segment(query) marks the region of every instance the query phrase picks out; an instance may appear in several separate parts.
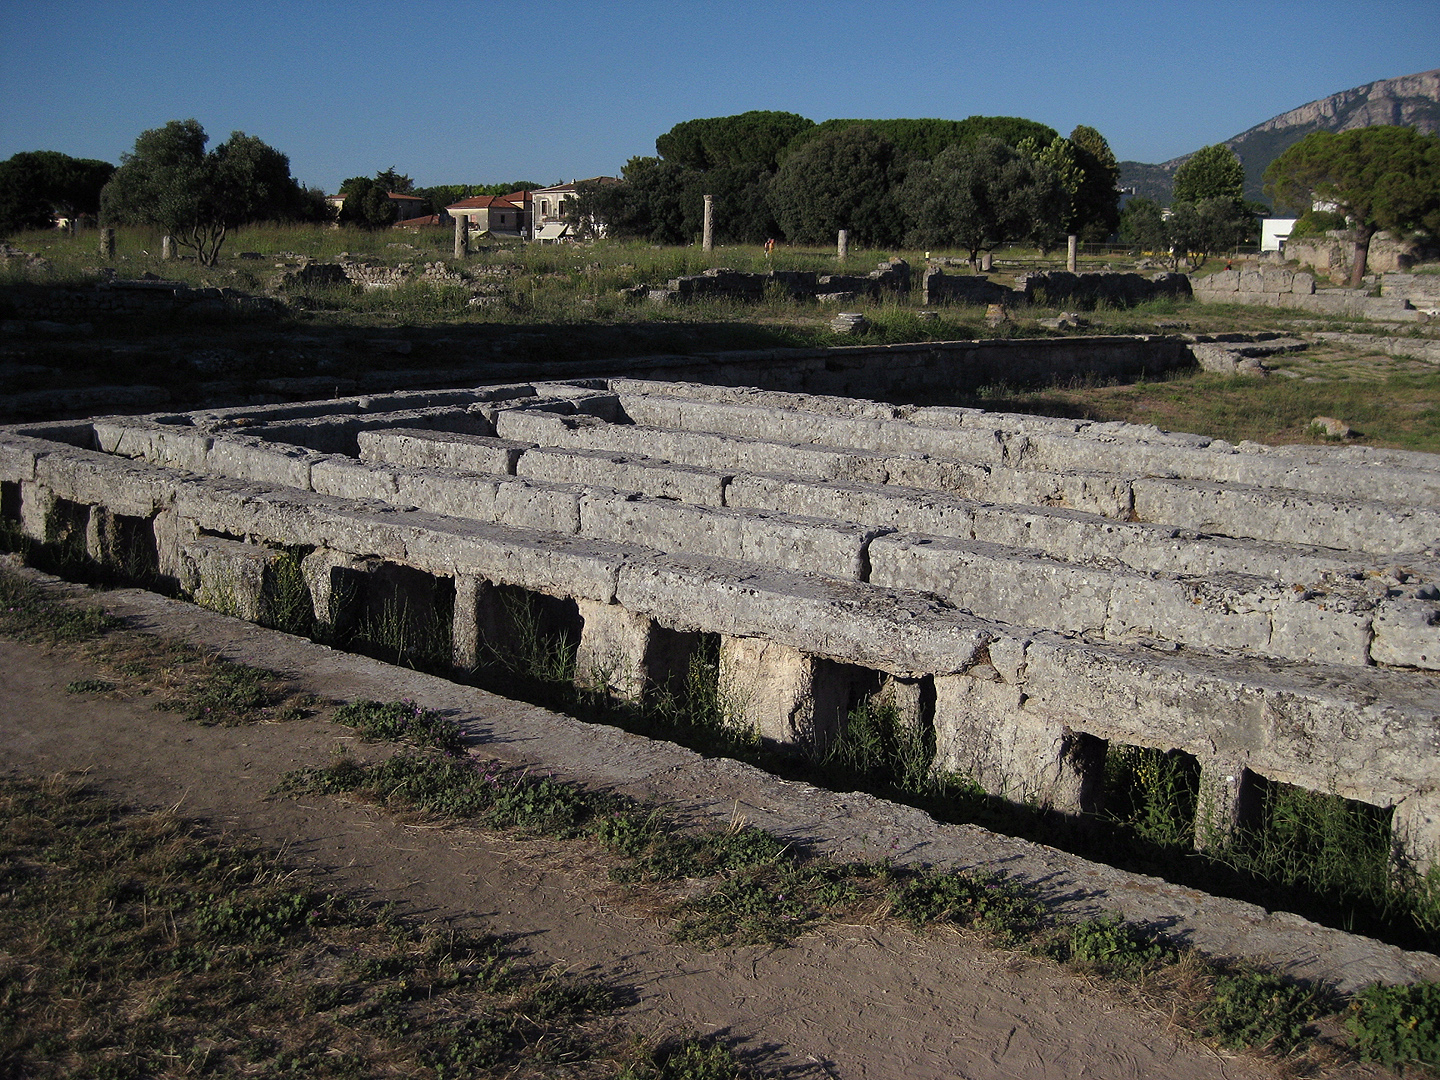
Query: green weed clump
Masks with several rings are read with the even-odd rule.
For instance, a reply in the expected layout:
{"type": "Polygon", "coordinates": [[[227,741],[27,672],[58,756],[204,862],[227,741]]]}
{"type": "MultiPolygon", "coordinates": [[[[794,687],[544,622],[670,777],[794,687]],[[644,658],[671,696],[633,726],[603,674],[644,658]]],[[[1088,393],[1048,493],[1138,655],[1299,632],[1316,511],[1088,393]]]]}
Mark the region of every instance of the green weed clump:
{"type": "Polygon", "coordinates": [[[189,689],[189,693],[157,703],[155,709],[181,713],[186,720],[199,724],[232,726],[260,719],[261,712],[278,703],[281,696],[277,686],[284,681],[278,673],[225,660],[219,657],[208,657],[203,665],[207,670],[189,689]]]}
{"type": "Polygon", "coordinates": [[[0,634],[17,639],[55,644],[69,644],[90,641],[122,626],[123,622],[94,605],[78,606],[62,603],[49,596],[41,586],[12,572],[4,571],[0,573],[0,634]]]}
{"type": "Polygon", "coordinates": [[[373,699],[345,704],[335,711],[332,720],[353,727],[367,740],[408,741],[420,746],[431,747],[451,755],[462,754],[465,744],[465,735],[459,725],[438,713],[408,701],[381,703],[373,699]]]}
{"type": "Polygon", "coordinates": [[[1333,1012],[1335,1004],[1332,994],[1323,987],[1298,982],[1253,969],[1242,968],[1217,976],[1209,1001],[1201,1008],[1202,1034],[1214,1038],[1224,1046],[1261,1048],[1284,1054],[1296,1049],[1308,1040],[1314,1021],[1333,1012]]]}
{"type": "Polygon", "coordinates": [[[319,791],[334,794],[357,791],[385,806],[409,808],[436,815],[470,819],[497,829],[515,828],[563,838],[582,835],[601,814],[629,806],[623,799],[585,790],[550,776],[537,776],[467,759],[438,758],[416,753],[400,753],[376,765],[363,766],[343,756],[328,767],[291,772],[282,781],[282,789],[319,791]]]}
{"type": "Polygon", "coordinates": [[[1116,916],[1083,921],[1061,929],[1051,954],[1082,970],[1093,971],[1110,978],[1134,980],[1151,971],[1176,961],[1180,954],[1172,945],[1140,926],[1124,921],[1116,916]]]}
{"type": "Polygon", "coordinates": [[[1345,1022],[1357,1051],[1363,1060],[1376,1061],[1390,1067],[1413,1064],[1440,1065],[1440,984],[1426,981],[1407,986],[1371,986],[1360,992],[1351,1003],[1345,1022]]]}
{"type": "Polygon", "coordinates": [[[626,1065],[617,1076],[617,1080],[741,1080],[751,1074],[736,1058],[729,1049],[718,1043],[694,1039],[670,1042],[643,1053],[639,1059],[626,1065]]]}
{"type": "Polygon", "coordinates": [[[1045,909],[1031,888],[1003,875],[954,870],[926,870],[919,872],[896,885],[888,895],[892,914],[915,926],[943,922],[976,926],[1006,944],[1019,944],[1027,941],[1037,933],[1047,919],[1045,909]]]}

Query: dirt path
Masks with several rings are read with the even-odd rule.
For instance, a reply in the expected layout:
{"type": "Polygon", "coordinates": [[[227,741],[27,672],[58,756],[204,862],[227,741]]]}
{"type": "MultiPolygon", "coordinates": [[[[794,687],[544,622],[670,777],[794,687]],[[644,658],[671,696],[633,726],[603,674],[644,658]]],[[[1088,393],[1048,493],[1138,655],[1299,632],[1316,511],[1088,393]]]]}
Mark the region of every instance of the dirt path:
{"type": "MultiPolygon", "coordinates": [[[[1218,1054],[1170,1027],[1161,1016],[1139,1011],[1050,965],[994,950],[959,932],[917,935],[899,928],[831,925],[784,949],[740,948],[707,953],[671,943],[664,928],[626,908],[606,879],[595,852],[581,844],[519,841],[466,828],[404,822],[368,807],[322,798],[295,799],[269,794],[279,777],[291,767],[325,763],[341,745],[358,749],[342,729],[318,719],[233,728],[200,728],[118,691],[104,697],[66,694],[66,684],[96,672],[47,649],[0,640],[0,766],[13,775],[84,771],[99,788],[139,807],[171,806],[219,831],[251,835],[283,848],[287,862],[326,870],[334,886],[395,900],[412,913],[447,920],[480,920],[499,933],[512,934],[538,959],[634,988],[631,1022],[641,1033],[719,1032],[742,1057],[787,1076],[862,1078],[1257,1077],[1274,1075],[1270,1066],[1218,1054]]],[[[336,654],[328,675],[311,688],[337,700],[375,696],[376,664],[336,654]]],[[[173,617],[213,627],[215,617],[178,606],[173,617]]],[[[234,624],[235,634],[287,640],[245,624],[234,624]]],[[[496,716],[517,706],[483,694],[496,716]]],[[[492,743],[483,749],[505,757],[505,747],[492,743]]]]}

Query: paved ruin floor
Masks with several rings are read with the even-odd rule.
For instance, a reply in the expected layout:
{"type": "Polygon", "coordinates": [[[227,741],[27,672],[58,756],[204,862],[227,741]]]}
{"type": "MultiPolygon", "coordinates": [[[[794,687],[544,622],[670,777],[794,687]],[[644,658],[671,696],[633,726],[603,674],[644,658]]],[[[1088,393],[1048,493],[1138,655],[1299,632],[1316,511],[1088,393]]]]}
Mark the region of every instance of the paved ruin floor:
{"type": "MultiPolygon", "coordinates": [[[[718,1032],[765,1067],[800,1077],[1238,1077],[1272,1075],[1272,1065],[1216,1053],[1169,1026],[1162,1014],[1126,1006],[1087,981],[952,932],[917,935],[895,927],[827,926],[785,949],[747,948],[702,952],[670,943],[664,928],[625,905],[589,849],[391,817],[369,807],[311,796],[298,800],[269,794],[285,770],[325,762],[342,746],[365,755],[344,730],[316,719],[234,728],[197,728],[118,691],[103,699],[68,695],[64,686],[95,672],[45,649],[0,640],[0,763],[8,773],[40,775],[81,770],[101,789],[140,807],[173,807],[221,832],[255,836],[284,850],[287,862],[326,871],[332,887],[359,889],[424,917],[482,922],[519,940],[538,961],[617,981],[638,991],[632,1023],[643,1033],[718,1032]]],[[[1440,962],[1118,871],[970,828],[937,826],[921,814],[862,796],[836,795],[607,728],[591,726],[450,682],[332,650],[144,592],[105,593],[104,605],[140,629],[220,650],[227,658],[279,670],[323,696],[346,700],[405,697],[449,713],[477,738],[476,752],[654,799],[699,819],[728,819],[736,813],[783,834],[809,837],[828,850],[966,865],[1001,863],[1030,878],[1047,872],[1054,892],[1122,910],[1133,919],[1188,909],[1175,925],[1197,941],[1246,941],[1250,955],[1290,952],[1291,969],[1312,968],[1317,957],[1360,980],[1438,972],[1440,962]]],[[[1346,1076],[1382,1076],[1377,1069],[1350,1067],[1346,1076]]]]}

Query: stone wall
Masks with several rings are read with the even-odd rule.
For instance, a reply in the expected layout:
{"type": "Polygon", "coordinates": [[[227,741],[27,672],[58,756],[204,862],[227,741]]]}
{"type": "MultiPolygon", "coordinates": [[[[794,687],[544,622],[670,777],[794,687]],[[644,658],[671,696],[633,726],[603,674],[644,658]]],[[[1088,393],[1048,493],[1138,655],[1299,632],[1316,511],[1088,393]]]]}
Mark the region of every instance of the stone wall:
{"type": "Polygon", "coordinates": [[[866,697],[883,694],[935,737],[934,769],[964,774],[994,794],[1070,812],[1103,811],[1102,759],[1108,742],[1178,751],[1196,770],[1203,794],[1196,839],[1223,834],[1264,781],[1283,782],[1393,809],[1397,846],[1426,865],[1440,842],[1440,549],[1440,461],[1433,455],[1361,448],[1241,446],[1138,426],[627,379],[534,383],[0,429],[0,506],[35,541],[80,544],[99,562],[153,566],[159,582],[238,613],[266,611],[267,561],[298,550],[316,620],[334,626],[359,617],[353,605],[442,597],[457,669],[507,640],[505,595],[526,595],[579,630],[580,678],[632,697],[662,685],[707,634],[716,638],[735,719],[777,744],[810,751],[825,744],[866,697]]]}
{"type": "Polygon", "coordinates": [[[632,299],[646,299],[658,303],[681,302],[702,298],[726,298],[758,303],[768,289],[778,289],[794,299],[849,300],[862,296],[878,299],[887,292],[905,295],[911,290],[910,264],[897,258],[878,263],[877,269],[864,275],[823,274],[801,271],[740,272],[725,268],[713,268],[698,274],[671,279],[663,286],[639,285],[621,292],[632,299]]]}
{"type": "MultiPolygon", "coordinates": [[[[1348,278],[1354,252],[1354,241],[1347,230],[1327,232],[1324,236],[1287,239],[1284,248],[1285,258],[1310,268],[1318,277],[1328,278],[1336,284],[1343,284],[1348,278]]],[[[1372,237],[1367,256],[1367,269],[1371,273],[1403,272],[1428,255],[1433,258],[1436,252],[1410,239],[1398,239],[1384,231],[1372,237]]]]}
{"type": "Polygon", "coordinates": [[[1416,308],[1433,315],[1440,307],[1440,273],[1413,274],[1409,273],[1386,273],[1381,276],[1381,297],[1407,300],[1416,308]]]}
{"type": "Polygon", "coordinates": [[[1022,294],[1026,303],[1089,309],[1099,306],[1126,308],[1157,299],[1185,299],[1191,297],[1191,282],[1185,274],[1163,272],[1147,277],[1131,273],[1095,273],[1077,274],[1064,271],[1042,271],[1023,275],[1016,279],[1016,291],[1022,294]]]}
{"type": "Polygon", "coordinates": [[[1393,321],[1418,321],[1424,317],[1407,299],[1395,297],[1370,297],[1356,290],[1332,289],[1317,291],[1315,276],[1308,272],[1266,267],[1261,269],[1226,270],[1192,280],[1193,293],[1197,300],[1215,303],[1233,303],[1294,308],[1328,314],[1345,315],[1393,321]]]}
{"type": "MultiPolygon", "coordinates": [[[[1044,272],[1022,275],[1013,291],[980,275],[948,275],[937,265],[930,265],[922,277],[923,303],[928,307],[952,303],[1017,305],[1035,303],[1093,308],[1099,303],[1122,308],[1157,298],[1182,298],[1191,295],[1186,275],[1163,273],[1147,278],[1137,274],[1044,272]]],[[[701,274],[672,279],[663,287],[640,285],[622,292],[629,297],[660,302],[681,302],[704,297],[723,297],[751,302],[759,301],[768,289],[778,289],[793,298],[845,301],[863,297],[878,299],[887,292],[905,295],[911,290],[911,267],[902,259],[891,259],[866,275],[818,274],[814,272],[783,271],[744,273],[726,269],[710,269],[701,274]]]]}
{"type": "Polygon", "coordinates": [[[265,312],[283,310],[283,305],[278,301],[227,288],[194,288],[172,281],[115,280],[84,288],[55,288],[25,285],[12,286],[0,302],[0,309],[7,305],[11,316],[23,319],[72,321],[81,319],[167,316],[179,312],[194,314],[217,314],[229,311],[265,312]]]}

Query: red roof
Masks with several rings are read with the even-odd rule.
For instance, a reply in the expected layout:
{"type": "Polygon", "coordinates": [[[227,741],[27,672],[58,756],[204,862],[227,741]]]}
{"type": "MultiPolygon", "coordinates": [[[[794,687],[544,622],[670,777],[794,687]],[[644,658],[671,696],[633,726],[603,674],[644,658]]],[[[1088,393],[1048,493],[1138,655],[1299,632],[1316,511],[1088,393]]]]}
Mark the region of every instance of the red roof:
{"type": "Polygon", "coordinates": [[[411,218],[396,222],[392,227],[398,228],[409,227],[419,227],[445,225],[450,224],[451,220],[448,215],[444,216],[435,214],[411,218]]]}
{"type": "Polygon", "coordinates": [[[403,200],[419,202],[425,201],[423,198],[411,195],[392,192],[387,192],[387,197],[391,200],[403,200]]]}
{"type": "Polygon", "coordinates": [[[519,209],[517,205],[511,201],[512,196],[473,196],[447,206],[446,210],[455,210],[480,209],[498,207],[509,209],[519,209]]]}

